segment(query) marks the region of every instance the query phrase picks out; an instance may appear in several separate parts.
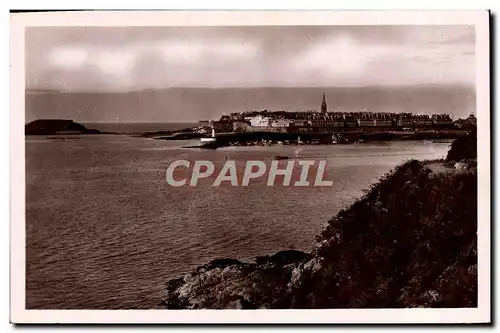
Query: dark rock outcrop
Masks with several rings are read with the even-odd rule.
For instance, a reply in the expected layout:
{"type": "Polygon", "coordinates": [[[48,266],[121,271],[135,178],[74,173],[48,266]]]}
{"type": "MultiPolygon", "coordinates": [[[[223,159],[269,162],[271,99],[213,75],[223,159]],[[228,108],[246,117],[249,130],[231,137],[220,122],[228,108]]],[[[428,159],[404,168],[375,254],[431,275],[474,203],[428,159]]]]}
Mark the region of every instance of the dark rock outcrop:
{"type": "Polygon", "coordinates": [[[93,129],[88,129],[84,126],[71,120],[59,119],[39,119],[29,123],[25,125],[25,135],[46,135],[69,134],[99,134],[100,131],[93,129]]]}
{"type": "Polygon", "coordinates": [[[287,290],[287,284],[291,277],[292,272],[301,263],[310,258],[308,254],[299,251],[291,250],[278,252],[272,256],[258,259],[258,263],[246,263],[233,259],[218,259],[198,268],[194,272],[187,274],[181,278],[170,280],[167,284],[167,297],[163,305],[170,309],[196,309],[205,308],[214,309],[227,308],[246,309],[269,308],[286,308],[285,297],[287,290]]]}

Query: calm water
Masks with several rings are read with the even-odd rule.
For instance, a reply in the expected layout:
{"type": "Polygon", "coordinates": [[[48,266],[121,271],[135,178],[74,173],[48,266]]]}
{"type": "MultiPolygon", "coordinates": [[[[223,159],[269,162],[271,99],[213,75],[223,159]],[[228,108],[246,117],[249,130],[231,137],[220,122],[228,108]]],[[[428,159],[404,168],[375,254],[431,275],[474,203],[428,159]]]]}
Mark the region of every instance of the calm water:
{"type": "Polygon", "coordinates": [[[123,134],[124,133],[128,134],[135,133],[142,133],[152,131],[164,131],[181,130],[187,128],[191,128],[200,125],[199,123],[139,123],[135,122],[135,123],[129,122],[131,123],[81,123],[85,126],[90,129],[97,129],[103,132],[110,132],[123,134]]]}
{"type": "Polygon", "coordinates": [[[28,308],[80,309],[155,308],[163,296],[165,282],[215,258],[226,257],[245,259],[290,248],[308,251],[325,223],[342,208],[362,195],[362,191],[397,164],[410,158],[427,159],[444,157],[450,143],[399,142],[371,144],[322,146],[303,146],[297,151],[297,147],[287,146],[226,148],[213,151],[180,148],[193,142],[163,141],[122,136],[88,135],[69,140],[53,140],[42,137],[27,137],[26,150],[27,217],[26,230],[27,251],[26,290],[28,308]],[[277,153],[315,159],[328,159],[326,178],[335,181],[331,187],[266,187],[266,177],[251,182],[249,187],[213,186],[210,179],[201,180],[197,187],[171,188],[165,182],[165,171],[170,162],[179,159],[197,159],[212,160],[220,169],[226,158],[236,160],[239,168],[249,159],[271,160],[277,153]]]}

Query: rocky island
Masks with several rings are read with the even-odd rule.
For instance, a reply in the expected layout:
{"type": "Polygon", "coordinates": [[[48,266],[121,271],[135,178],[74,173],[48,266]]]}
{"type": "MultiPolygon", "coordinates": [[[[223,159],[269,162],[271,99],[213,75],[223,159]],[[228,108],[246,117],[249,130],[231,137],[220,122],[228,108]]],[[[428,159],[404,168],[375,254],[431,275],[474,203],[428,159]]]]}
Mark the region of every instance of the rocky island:
{"type": "Polygon", "coordinates": [[[25,135],[47,135],[70,134],[105,134],[96,129],[88,129],[84,126],[71,120],[63,119],[39,119],[29,123],[25,125],[25,135]]]}
{"type": "Polygon", "coordinates": [[[413,160],[397,167],[383,177],[352,205],[342,210],[329,221],[317,239],[316,247],[309,253],[292,250],[282,251],[270,256],[257,257],[255,262],[247,263],[234,259],[217,259],[181,277],[167,281],[167,296],[162,305],[169,309],[223,309],[230,308],[247,309],[270,308],[391,308],[414,307],[477,307],[477,202],[476,137],[474,132],[454,141],[445,160],[424,162],[413,160]]]}

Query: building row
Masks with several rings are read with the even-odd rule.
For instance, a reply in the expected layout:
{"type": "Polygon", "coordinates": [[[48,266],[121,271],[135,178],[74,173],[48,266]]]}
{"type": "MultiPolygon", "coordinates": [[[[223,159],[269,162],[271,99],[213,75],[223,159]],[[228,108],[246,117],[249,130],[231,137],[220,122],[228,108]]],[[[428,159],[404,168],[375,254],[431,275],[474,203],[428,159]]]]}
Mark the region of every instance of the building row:
{"type": "Polygon", "coordinates": [[[255,111],[247,111],[240,113],[233,113],[225,115],[211,125],[219,131],[303,131],[324,132],[382,130],[391,130],[451,128],[469,128],[475,125],[475,119],[473,115],[459,123],[453,121],[449,114],[432,114],[434,115],[405,113],[360,111],[356,112],[333,112],[327,110],[326,98],[324,93],[321,102],[321,113],[313,110],[303,111],[271,111],[267,110],[255,111]]]}
{"type": "Polygon", "coordinates": [[[214,124],[217,129],[225,131],[232,131],[236,129],[249,131],[254,130],[285,131],[322,131],[329,132],[337,130],[361,130],[378,129],[383,130],[410,129],[443,128],[455,126],[449,114],[421,115],[416,115],[409,113],[384,113],[362,112],[286,112],[282,111],[274,112],[263,111],[261,112],[233,113],[229,115],[224,115],[214,124]]]}
{"type": "Polygon", "coordinates": [[[447,114],[440,114],[428,115],[424,114],[420,115],[416,115],[411,113],[399,113],[377,112],[369,112],[365,111],[357,112],[329,112],[321,113],[313,111],[290,112],[284,111],[278,111],[270,112],[266,110],[262,111],[249,111],[242,113],[232,113],[229,115],[223,115],[220,120],[233,120],[237,121],[248,120],[259,118],[276,119],[301,120],[320,120],[324,121],[343,120],[343,121],[360,119],[367,120],[397,120],[408,119],[421,121],[432,120],[452,121],[451,117],[447,114]]]}

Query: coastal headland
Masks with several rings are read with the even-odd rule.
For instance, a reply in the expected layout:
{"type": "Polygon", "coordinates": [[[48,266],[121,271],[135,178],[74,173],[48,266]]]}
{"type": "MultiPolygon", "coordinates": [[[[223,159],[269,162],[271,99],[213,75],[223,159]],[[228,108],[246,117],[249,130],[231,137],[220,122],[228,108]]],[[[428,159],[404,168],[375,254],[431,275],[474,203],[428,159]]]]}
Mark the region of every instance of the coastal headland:
{"type": "Polygon", "coordinates": [[[435,161],[409,161],[395,168],[366,190],[365,195],[333,217],[316,238],[317,243],[310,253],[286,249],[274,254],[257,257],[253,263],[229,258],[216,259],[179,278],[169,280],[166,284],[167,296],[162,304],[169,309],[225,309],[292,308],[296,309],[315,308],[339,308],[478,307],[477,257],[477,170],[476,165],[477,143],[475,132],[454,140],[446,159],[435,161]]]}
{"type": "MultiPolygon", "coordinates": [[[[469,133],[470,129],[451,128],[451,129],[410,130],[364,131],[338,132],[279,132],[273,131],[225,132],[215,134],[216,140],[199,145],[189,147],[212,149],[228,146],[268,145],[279,144],[289,145],[302,144],[324,144],[351,143],[369,141],[414,140],[456,139],[469,133]]],[[[121,134],[113,132],[104,132],[97,129],[90,129],[72,120],[62,119],[38,119],[25,125],[25,135],[59,135],[82,134],[121,134]]],[[[178,130],[170,130],[129,134],[136,137],[151,138],[161,140],[189,140],[205,138],[210,138],[209,134],[200,131],[199,127],[195,127],[178,130]]]]}
{"type": "MultiPolygon", "coordinates": [[[[227,146],[289,144],[327,144],[352,143],[370,141],[417,140],[457,139],[476,129],[476,117],[472,114],[464,119],[452,120],[449,114],[423,114],[380,112],[346,112],[328,111],[324,94],[320,111],[249,111],[221,116],[219,120],[199,121],[198,126],[188,127],[178,130],[165,130],[128,134],[137,137],[151,138],[161,140],[189,140],[200,139],[200,144],[187,147],[213,149],[227,146]]],[[[90,134],[117,134],[88,128],[71,120],[61,119],[38,119],[25,125],[25,135],[90,134]]]]}
{"type": "Polygon", "coordinates": [[[324,95],[320,112],[314,111],[250,111],[221,116],[219,120],[213,121],[200,121],[198,126],[174,132],[157,132],[143,133],[142,136],[162,140],[172,140],[201,139],[202,144],[190,147],[213,149],[227,146],[250,145],[292,144],[326,144],[349,143],[369,141],[456,139],[476,129],[476,118],[472,114],[465,119],[452,120],[449,114],[422,114],[382,112],[378,113],[364,111],[360,112],[328,112],[324,95]]]}

